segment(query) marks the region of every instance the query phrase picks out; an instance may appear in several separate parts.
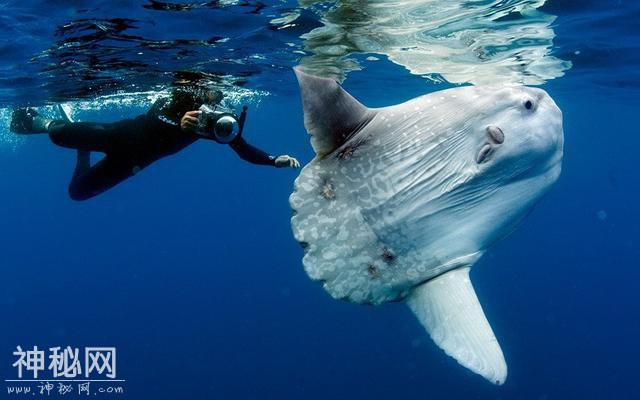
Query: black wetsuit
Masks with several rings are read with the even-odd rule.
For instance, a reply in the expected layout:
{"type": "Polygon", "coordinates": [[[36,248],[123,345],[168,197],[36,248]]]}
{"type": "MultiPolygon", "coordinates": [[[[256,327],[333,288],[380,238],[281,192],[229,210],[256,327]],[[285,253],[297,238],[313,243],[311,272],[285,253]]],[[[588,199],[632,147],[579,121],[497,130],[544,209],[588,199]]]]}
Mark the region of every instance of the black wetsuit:
{"type": "MultiPolygon", "coordinates": [[[[75,200],[86,200],[103,192],[132,176],[155,161],[180,151],[202,137],[194,133],[185,132],[180,128],[179,119],[188,109],[165,112],[168,100],[164,99],[156,102],[146,115],[141,115],[135,118],[111,123],[99,123],[85,122],[67,123],[55,120],[49,127],[49,136],[54,143],[61,146],[79,150],[77,162],[69,188],[69,196],[75,200]],[[93,166],[90,165],[90,153],[93,151],[105,153],[105,157],[93,166]]],[[[254,164],[275,166],[274,157],[248,144],[242,137],[238,137],[228,145],[243,159],[254,164]]]]}

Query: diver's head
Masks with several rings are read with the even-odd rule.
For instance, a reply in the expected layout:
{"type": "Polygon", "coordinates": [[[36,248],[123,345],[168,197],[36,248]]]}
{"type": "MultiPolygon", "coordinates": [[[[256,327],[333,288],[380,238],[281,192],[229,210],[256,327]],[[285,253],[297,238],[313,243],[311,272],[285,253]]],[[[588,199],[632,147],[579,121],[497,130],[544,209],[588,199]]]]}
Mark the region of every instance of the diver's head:
{"type": "Polygon", "coordinates": [[[186,111],[196,110],[203,104],[209,105],[211,107],[218,105],[224,97],[222,91],[210,87],[195,85],[183,85],[181,86],[175,86],[172,91],[172,103],[174,108],[186,111]]]}
{"type": "Polygon", "coordinates": [[[203,100],[203,104],[216,105],[220,103],[224,97],[223,92],[217,89],[207,89],[203,92],[202,96],[203,100]]]}
{"type": "Polygon", "coordinates": [[[189,100],[192,102],[190,110],[196,110],[203,104],[216,105],[221,102],[224,95],[219,89],[221,87],[218,83],[220,78],[198,71],[176,71],[174,78],[171,84],[173,95],[175,99],[174,101],[179,102],[189,100]]]}

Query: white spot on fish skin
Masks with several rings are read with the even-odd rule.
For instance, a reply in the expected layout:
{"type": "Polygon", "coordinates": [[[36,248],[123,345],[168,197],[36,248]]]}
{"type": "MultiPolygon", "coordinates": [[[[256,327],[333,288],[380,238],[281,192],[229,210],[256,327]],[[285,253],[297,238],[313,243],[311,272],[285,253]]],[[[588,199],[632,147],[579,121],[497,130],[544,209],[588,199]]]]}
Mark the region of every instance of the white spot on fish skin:
{"type": "Polygon", "coordinates": [[[304,182],[300,183],[300,188],[305,191],[311,191],[313,187],[308,183],[307,182],[304,182]]]}
{"type": "Polygon", "coordinates": [[[324,251],[322,257],[326,260],[332,260],[336,258],[337,258],[337,254],[335,252],[331,251],[324,251]]]}

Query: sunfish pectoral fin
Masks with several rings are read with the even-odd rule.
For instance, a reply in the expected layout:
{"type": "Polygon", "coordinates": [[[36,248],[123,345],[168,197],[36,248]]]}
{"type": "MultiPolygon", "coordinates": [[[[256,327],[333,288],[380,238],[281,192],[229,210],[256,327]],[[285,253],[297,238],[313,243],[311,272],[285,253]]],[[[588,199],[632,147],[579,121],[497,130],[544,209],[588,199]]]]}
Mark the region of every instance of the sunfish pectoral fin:
{"type": "Polygon", "coordinates": [[[318,156],[322,157],[332,152],[339,147],[372,118],[374,112],[360,103],[348,93],[333,79],[314,76],[303,72],[299,67],[294,68],[299,83],[304,114],[304,121],[305,127],[311,136],[311,145],[318,156]]]}
{"type": "Polygon", "coordinates": [[[409,306],[436,344],[462,365],[493,383],[499,385],[505,382],[507,375],[507,368],[502,351],[481,307],[469,278],[469,267],[464,267],[450,271],[421,285],[414,290],[407,300],[409,306]]]}

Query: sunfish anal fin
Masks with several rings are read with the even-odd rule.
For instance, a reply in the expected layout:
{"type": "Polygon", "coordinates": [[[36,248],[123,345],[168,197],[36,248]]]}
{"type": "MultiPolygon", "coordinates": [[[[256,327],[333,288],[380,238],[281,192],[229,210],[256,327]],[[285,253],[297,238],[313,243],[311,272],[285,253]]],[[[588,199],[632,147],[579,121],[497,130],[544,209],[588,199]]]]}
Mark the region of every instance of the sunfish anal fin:
{"type": "Polygon", "coordinates": [[[415,288],[407,301],[410,308],[438,346],[462,365],[493,383],[499,385],[505,382],[507,375],[507,368],[502,351],[481,307],[469,278],[469,266],[450,271],[415,288]]]}
{"type": "Polygon", "coordinates": [[[364,106],[348,93],[333,79],[313,76],[305,73],[297,66],[294,70],[299,83],[304,115],[305,128],[311,136],[311,143],[314,150],[319,157],[323,157],[337,149],[368,122],[374,116],[374,111],[364,106]]]}

